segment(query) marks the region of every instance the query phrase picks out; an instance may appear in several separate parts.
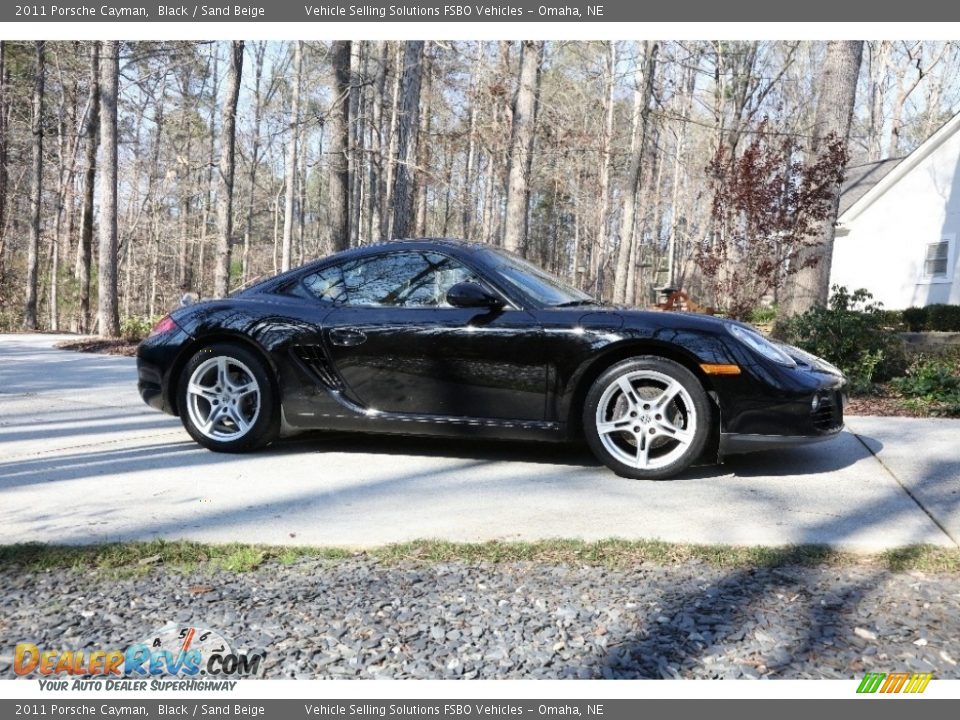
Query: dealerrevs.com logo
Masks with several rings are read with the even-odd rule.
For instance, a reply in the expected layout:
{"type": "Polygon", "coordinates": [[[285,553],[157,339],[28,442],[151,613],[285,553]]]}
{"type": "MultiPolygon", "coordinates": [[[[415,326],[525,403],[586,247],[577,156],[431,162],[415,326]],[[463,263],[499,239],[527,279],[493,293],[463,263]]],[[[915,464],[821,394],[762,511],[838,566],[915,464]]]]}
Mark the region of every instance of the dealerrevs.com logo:
{"type": "Polygon", "coordinates": [[[220,632],[208,628],[170,624],[123,649],[66,650],[42,648],[32,643],[21,643],[16,646],[14,656],[14,672],[19,676],[39,676],[42,689],[105,689],[128,690],[163,689],[231,689],[239,678],[258,676],[266,655],[264,651],[237,653],[220,632]],[[69,683],[63,676],[73,677],[75,682],[69,683]]]}
{"type": "Polygon", "coordinates": [[[901,672],[897,673],[869,673],[865,675],[856,692],[863,694],[871,694],[875,693],[892,694],[902,693],[913,694],[923,693],[932,677],[932,673],[916,673],[901,672]]]}

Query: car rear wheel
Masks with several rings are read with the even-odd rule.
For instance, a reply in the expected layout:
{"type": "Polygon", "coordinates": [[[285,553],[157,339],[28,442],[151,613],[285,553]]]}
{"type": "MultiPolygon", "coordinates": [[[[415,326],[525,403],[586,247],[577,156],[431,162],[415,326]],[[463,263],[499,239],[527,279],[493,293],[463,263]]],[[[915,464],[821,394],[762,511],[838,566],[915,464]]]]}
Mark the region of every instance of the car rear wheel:
{"type": "Polygon", "coordinates": [[[179,405],[181,419],[186,430],[197,442],[211,450],[226,452],[241,452],[264,446],[277,437],[279,426],[279,407],[267,369],[262,361],[255,353],[238,345],[223,343],[202,348],[191,358],[182,374],[179,389],[179,405]]]}
{"type": "Polygon", "coordinates": [[[709,400],[699,381],[688,369],[673,361],[656,356],[641,356],[617,363],[599,376],[587,394],[583,412],[583,426],[587,442],[598,459],[621,476],[637,479],[663,479],[677,474],[687,467],[701,454],[710,432],[711,414],[709,400]]]}

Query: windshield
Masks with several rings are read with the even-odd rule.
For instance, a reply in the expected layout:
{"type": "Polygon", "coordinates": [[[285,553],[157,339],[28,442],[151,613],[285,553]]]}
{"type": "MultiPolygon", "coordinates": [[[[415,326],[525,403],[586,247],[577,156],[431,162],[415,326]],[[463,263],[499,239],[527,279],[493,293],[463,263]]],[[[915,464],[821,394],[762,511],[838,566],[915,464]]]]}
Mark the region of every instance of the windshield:
{"type": "Polygon", "coordinates": [[[492,264],[500,276],[508,283],[543,305],[554,307],[591,304],[595,302],[591,296],[566,284],[535,266],[522,259],[498,250],[491,250],[492,264]]]}

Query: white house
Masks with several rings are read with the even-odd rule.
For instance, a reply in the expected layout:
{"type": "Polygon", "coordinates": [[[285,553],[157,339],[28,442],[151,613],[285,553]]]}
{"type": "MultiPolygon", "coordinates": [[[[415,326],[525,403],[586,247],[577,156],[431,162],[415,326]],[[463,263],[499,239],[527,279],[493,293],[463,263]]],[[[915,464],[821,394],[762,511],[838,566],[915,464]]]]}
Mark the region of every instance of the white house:
{"type": "Polygon", "coordinates": [[[845,285],[848,289],[867,288],[888,310],[939,303],[960,304],[960,249],[957,244],[960,233],[960,117],[958,113],[908,156],[848,168],[846,181],[841,192],[840,209],[831,273],[831,284],[845,285]]]}

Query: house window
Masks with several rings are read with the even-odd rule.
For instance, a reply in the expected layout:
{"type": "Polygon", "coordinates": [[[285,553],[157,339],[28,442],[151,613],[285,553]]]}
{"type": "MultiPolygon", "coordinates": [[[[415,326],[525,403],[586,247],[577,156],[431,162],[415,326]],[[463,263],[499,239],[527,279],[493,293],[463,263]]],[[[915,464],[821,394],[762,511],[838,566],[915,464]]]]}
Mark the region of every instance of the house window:
{"type": "Polygon", "coordinates": [[[951,234],[944,234],[940,240],[926,245],[922,271],[921,282],[940,283],[952,281],[955,258],[955,236],[951,234]]]}
{"type": "Polygon", "coordinates": [[[927,245],[926,255],[924,267],[924,275],[933,278],[946,278],[948,273],[949,247],[950,243],[948,239],[935,243],[931,243],[927,245]]]}

